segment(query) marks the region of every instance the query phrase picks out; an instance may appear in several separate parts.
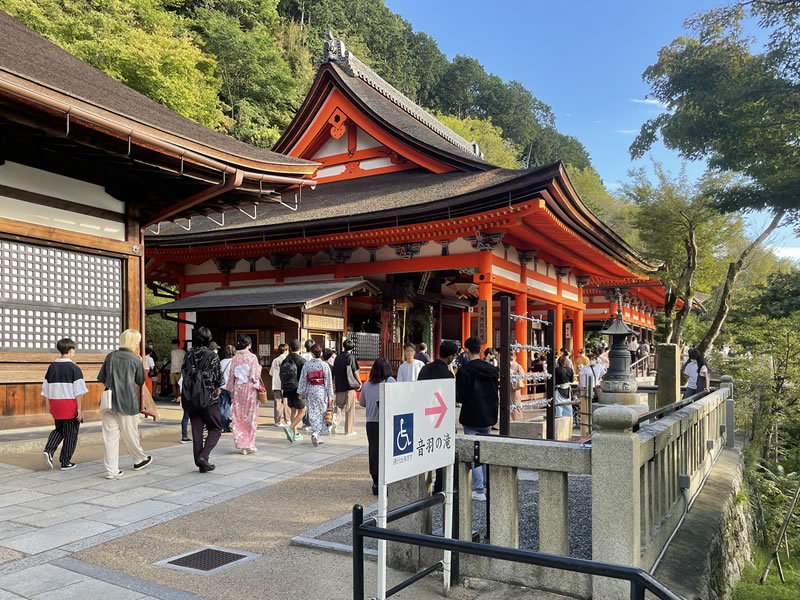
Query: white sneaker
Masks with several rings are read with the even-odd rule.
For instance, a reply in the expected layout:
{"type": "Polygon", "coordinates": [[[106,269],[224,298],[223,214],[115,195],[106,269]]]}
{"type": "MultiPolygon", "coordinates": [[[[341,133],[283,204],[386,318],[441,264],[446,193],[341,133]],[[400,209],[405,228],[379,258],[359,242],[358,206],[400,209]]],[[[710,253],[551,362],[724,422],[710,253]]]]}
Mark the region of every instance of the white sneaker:
{"type": "Polygon", "coordinates": [[[334,419],[334,421],[329,427],[330,436],[331,435],[335,435],[337,430],[337,426],[338,424],[334,419]]]}
{"type": "Polygon", "coordinates": [[[45,467],[51,470],[54,468],[53,461],[53,457],[46,451],[43,452],[44,458],[44,463],[45,467]]]}
{"type": "Polygon", "coordinates": [[[481,492],[473,491],[472,494],[472,499],[473,501],[484,502],[487,500],[485,492],[481,492]]]}
{"type": "Polygon", "coordinates": [[[113,480],[122,478],[123,474],[123,471],[119,470],[117,474],[109,473],[106,474],[105,478],[109,480],[113,480]]]}
{"type": "Polygon", "coordinates": [[[285,428],[286,426],[284,423],[280,422],[276,422],[274,426],[277,428],[285,428]]]}
{"type": "Polygon", "coordinates": [[[249,448],[249,453],[253,454],[257,453],[257,449],[254,445],[253,447],[249,448]]]}

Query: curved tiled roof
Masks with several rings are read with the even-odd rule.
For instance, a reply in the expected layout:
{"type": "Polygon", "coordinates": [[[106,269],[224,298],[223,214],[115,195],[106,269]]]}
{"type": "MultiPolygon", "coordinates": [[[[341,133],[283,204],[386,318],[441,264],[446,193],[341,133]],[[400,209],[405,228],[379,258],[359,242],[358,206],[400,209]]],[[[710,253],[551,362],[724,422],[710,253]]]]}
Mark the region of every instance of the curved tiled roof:
{"type": "Polygon", "coordinates": [[[55,44],[31,30],[4,12],[0,10],[0,76],[16,83],[22,82],[31,89],[56,99],[75,103],[85,110],[141,130],[155,136],[227,162],[245,163],[252,168],[259,168],[258,163],[264,163],[262,169],[268,170],[270,166],[281,166],[288,170],[307,172],[314,163],[253,146],[212,130],[180,115],[139,93],[72,55],[55,44]]]}

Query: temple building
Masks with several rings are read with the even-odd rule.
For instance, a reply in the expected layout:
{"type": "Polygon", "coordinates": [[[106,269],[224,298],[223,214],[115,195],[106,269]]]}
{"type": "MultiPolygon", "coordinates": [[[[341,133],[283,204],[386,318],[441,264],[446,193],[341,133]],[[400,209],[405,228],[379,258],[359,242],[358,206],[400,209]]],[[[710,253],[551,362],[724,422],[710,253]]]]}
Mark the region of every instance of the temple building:
{"type": "Polygon", "coordinates": [[[118,347],[118,336],[126,327],[142,330],[144,321],[144,229],[150,224],[195,214],[214,196],[225,193],[228,202],[237,207],[236,189],[260,190],[267,185],[274,195],[285,189],[315,183],[309,177],[318,167],[317,163],[258,149],[202,127],[137,93],[76,58],[0,11],[0,260],[0,429],[51,422],[46,401],[41,395],[42,381],[49,362],[57,358],[56,341],[69,336],[79,345],[76,358],[90,389],[83,406],[86,419],[96,419],[102,385],[95,380],[106,353],[118,347]]]}
{"type": "MultiPolygon", "coordinates": [[[[655,313],[663,304],[664,289],[657,280],[658,265],[648,263],[585,206],[560,163],[524,170],[498,168],[484,160],[477,144],[460,137],[377,75],[335,39],[329,39],[313,85],[295,117],[273,149],[293,160],[314,161],[316,186],[277,190],[272,186],[227,192],[205,203],[206,214],[158,223],[145,230],[148,282],[174,284],[178,290],[176,301],[149,310],[180,321],[185,338],[194,323],[208,325],[220,343],[232,343],[240,332],[256,336],[256,350],[265,365],[280,341],[310,338],[333,348],[345,337],[355,339],[357,357],[367,365],[380,354],[399,362],[402,342],[425,342],[434,349],[442,339],[462,340],[476,334],[488,345],[497,345],[500,295],[513,295],[516,314],[535,315],[554,308],[556,345],[578,351],[588,334],[599,331],[617,312],[613,288],[624,287],[624,316],[639,335],[652,340],[655,313]]],[[[542,324],[516,321],[516,342],[523,344],[542,340],[542,324]]]]}

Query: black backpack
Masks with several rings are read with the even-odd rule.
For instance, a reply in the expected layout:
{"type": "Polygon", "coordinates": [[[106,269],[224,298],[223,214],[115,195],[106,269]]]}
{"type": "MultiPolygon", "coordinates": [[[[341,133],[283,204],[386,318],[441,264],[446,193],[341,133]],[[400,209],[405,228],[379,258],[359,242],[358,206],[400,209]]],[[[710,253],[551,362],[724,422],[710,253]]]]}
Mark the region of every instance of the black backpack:
{"type": "Polygon", "coordinates": [[[209,386],[213,385],[208,379],[207,373],[214,356],[213,352],[209,352],[198,359],[195,354],[189,355],[182,366],[182,377],[181,398],[183,403],[194,408],[204,408],[212,405],[213,389],[209,386]]]}
{"type": "Polygon", "coordinates": [[[298,364],[297,366],[295,355],[291,353],[284,360],[281,365],[279,372],[281,387],[283,393],[293,393],[297,391],[299,377],[298,364]]]}

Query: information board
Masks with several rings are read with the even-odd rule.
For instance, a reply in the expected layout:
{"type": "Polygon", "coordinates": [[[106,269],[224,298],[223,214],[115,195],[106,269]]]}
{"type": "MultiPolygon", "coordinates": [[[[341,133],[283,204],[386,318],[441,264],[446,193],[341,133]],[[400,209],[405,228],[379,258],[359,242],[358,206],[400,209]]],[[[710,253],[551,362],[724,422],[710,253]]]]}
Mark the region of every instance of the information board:
{"type": "Polygon", "coordinates": [[[384,485],[453,464],[455,459],[455,379],[440,379],[423,381],[382,384],[380,408],[382,423],[382,446],[381,451],[384,485]]]}

